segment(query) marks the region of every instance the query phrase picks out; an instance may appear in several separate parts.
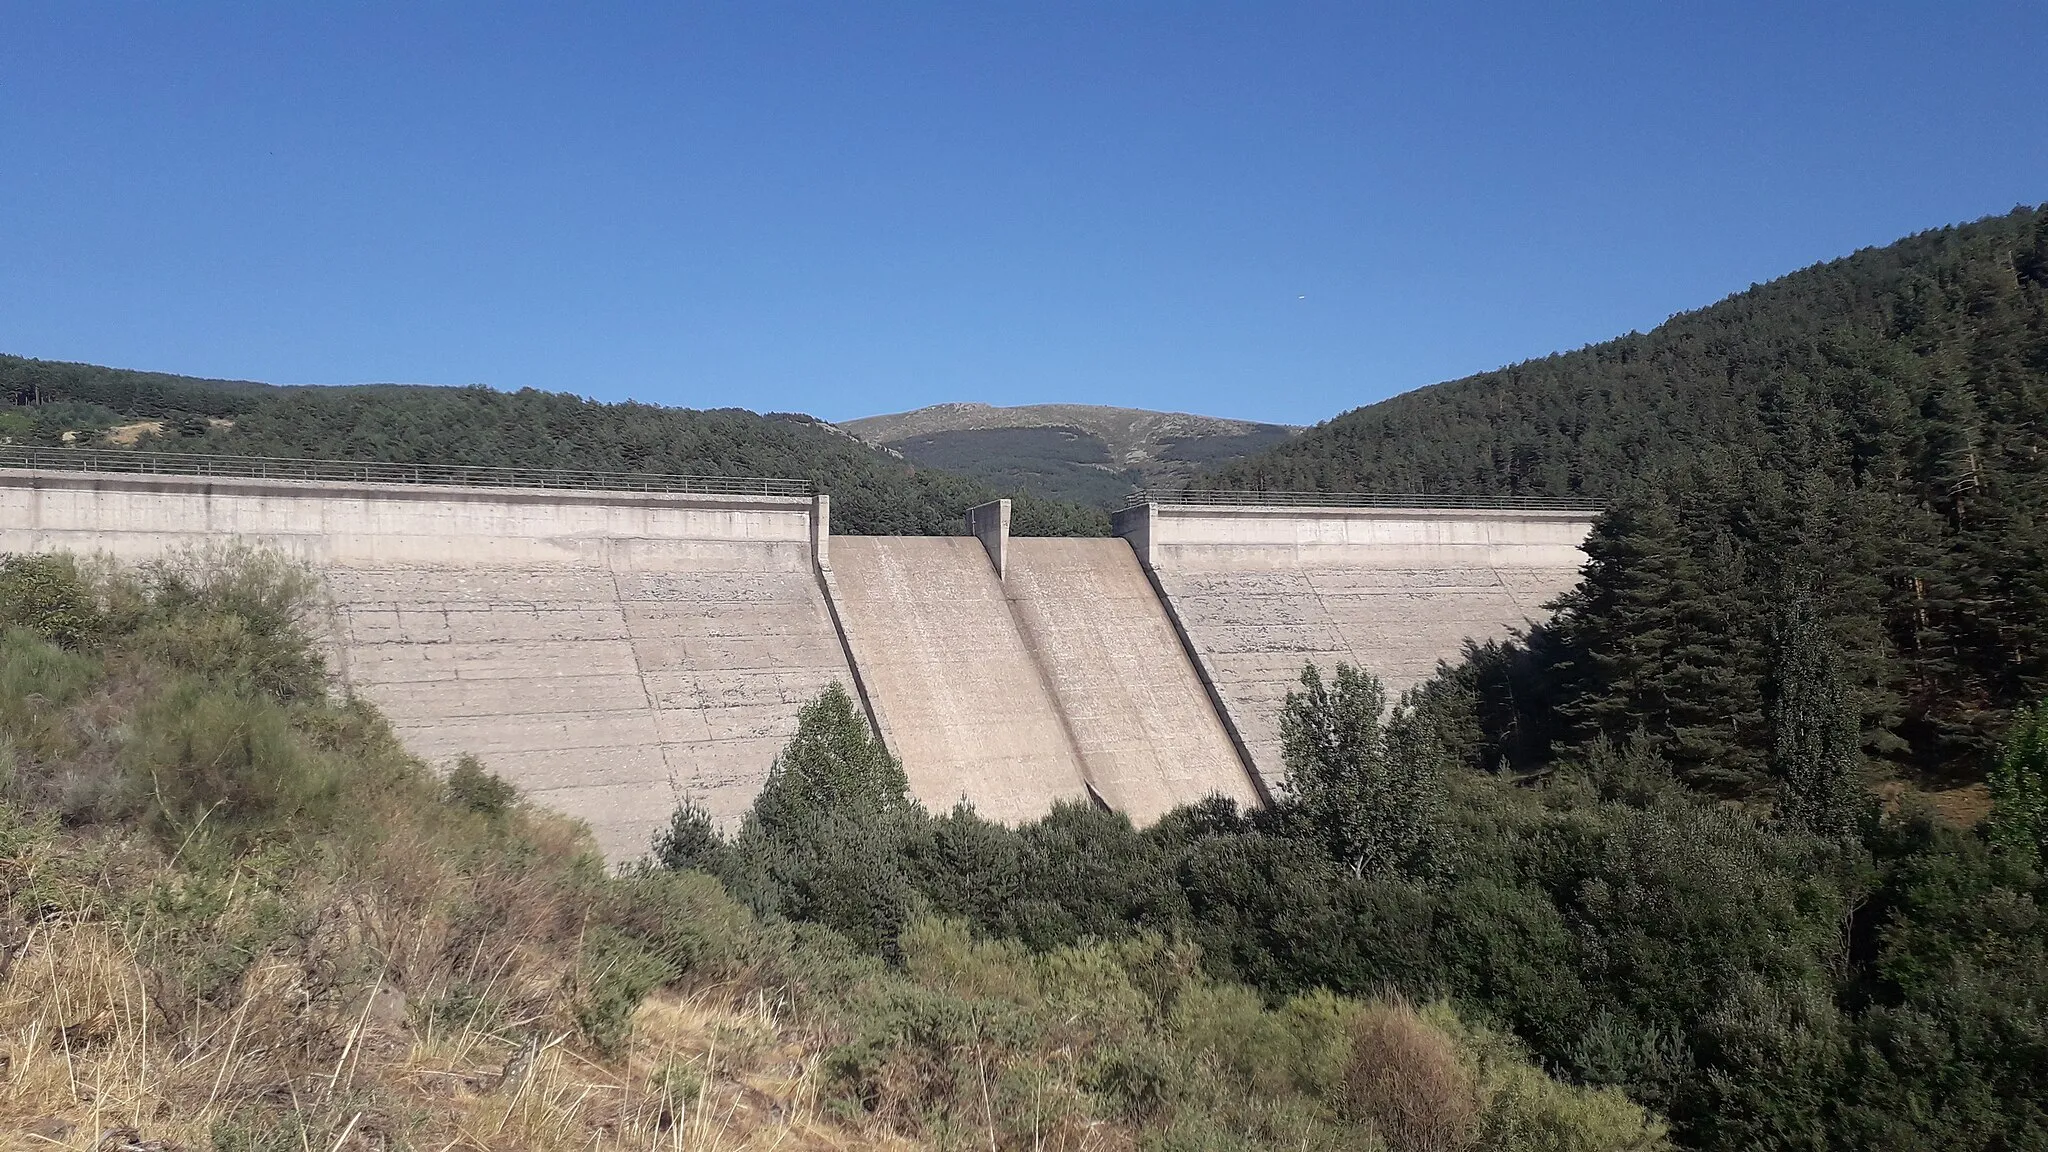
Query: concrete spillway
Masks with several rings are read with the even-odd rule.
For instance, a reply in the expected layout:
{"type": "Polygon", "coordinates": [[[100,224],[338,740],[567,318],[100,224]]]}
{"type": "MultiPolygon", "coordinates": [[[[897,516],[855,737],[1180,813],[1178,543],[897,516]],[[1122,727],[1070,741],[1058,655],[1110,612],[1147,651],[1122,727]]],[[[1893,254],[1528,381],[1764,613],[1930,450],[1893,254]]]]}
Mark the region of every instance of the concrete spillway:
{"type": "Polygon", "coordinates": [[[1442,660],[1455,659],[1466,641],[1503,638],[1548,616],[1544,605],[1575,585],[1593,513],[1584,511],[1168,505],[1152,504],[1119,512],[1115,527],[1153,572],[1266,788],[1277,788],[1285,777],[1277,724],[1282,704],[1308,662],[1329,673],[1339,661],[1370,669],[1394,696],[1431,676],[1442,660]]]}
{"type": "Polygon", "coordinates": [[[540,801],[587,821],[612,860],[636,857],[684,794],[730,825],[750,804],[806,702],[835,680],[853,687],[923,803],[941,811],[963,800],[993,819],[1022,822],[1065,800],[1106,804],[1142,823],[1213,793],[1255,804],[1284,781],[1276,728],[1281,703],[1306,662],[1362,664],[1399,693],[1472,640],[1501,637],[1531,621],[1576,579],[1589,512],[1146,505],[1117,515],[1118,540],[1011,539],[1006,501],[971,511],[968,537],[831,537],[825,497],[689,494],[93,473],[0,467],[0,552],[60,550],[140,559],[234,539],[300,556],[321,572],[331,602],[326,634],[340,679],[382,707],[410,749],[440,765],[471,752],[540,801]]]}
{"type": "Polygon", "coordinates": [[[1041,815],[1060,799],[1087,799],[1086,785],[1070,738],[983,547],[973,537],[846,537],[833,540],[831,565],[839,611],[882,737],[902,761],[914,795],[928,807],[943,812],[964,799],[991,819],[1014,821],[1041,815]]]}
{"type": "Polygon", "coordinates": [[[1174,808],[1218,793],[1249,807],[1260,798],[1165,610],[1131,549],[1121,540],[1017,538],[1009,541],[1004,582],[1007,596],[1067,728],[1086,777],[1104,802],[1143,824],[1174,808]]]}
{"type": "Polygon", "coordinates": [[[1246,771],[1134,553],[1118,539],[1012,539],[1007,536],[1007,509],[991,504],[969,517],[981,538],[839,538],[832,546],[832,591],[879,727],[905,767],[913,792],[926,806],[942,810],[964,800],[992,819],[1015,820],[1040,816],[1058,801],[1092,799],[1147,824],[1175,807],[1218,793],[1248,805],[1259,798],[1246,771]]]}

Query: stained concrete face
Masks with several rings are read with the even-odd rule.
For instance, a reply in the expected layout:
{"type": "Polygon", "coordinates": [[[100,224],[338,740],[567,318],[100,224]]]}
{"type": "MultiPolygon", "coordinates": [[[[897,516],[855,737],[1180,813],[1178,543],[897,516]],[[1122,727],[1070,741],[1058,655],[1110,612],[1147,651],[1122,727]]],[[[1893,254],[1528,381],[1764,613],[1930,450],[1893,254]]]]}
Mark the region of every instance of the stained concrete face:
{"type": "Polygon", "coordinates": [[[332,601],[331,654],[342,679],[381,707],[411,751],[442,764],[467,751],[547,805],[589,822],[608,858],[639,856],[684,793],[729,824],[749,806],[804,701],[850,675],[813,569],[811,502],[776,498],[647,496],[494,489],[479,490],[0,472],[0,551],[66,550],[136,559],[233,538],[299,555],[321,570],[332,601]]]}
{"type": "Polygon", "coordinates": [[[990,819],[1014,823],[1044,815],[1056,801],[1088,799],[1079,757],[1009,605],[984,545],[974,537],[847,537],[833,541],[832,565],[838,612],[885,742],[903,764],[914,797],[934,811],[945,812],[964,799],[990,819]]]}
{"type": "Polygon", "coordinates": [[[1391,698],[1433,674],[1440,660],[1455,660],[1467,640],[1502,639],[1548,616],[1543,606],[1575,585],[1593,513],[1468,510],[1249,508],[1156,505],[1120,513],[1116,527],[1152,569],[1266,786],[1276,790],[1286,778],[1277,725],[1281,706],[1308,662],[1329,671],[1340,661],[1367,668],[1383,679],[1391,698]]]}
{"type": "Polygon", "coordinates": [[[1220,794],[1249,808],[1260,798],[1171,621],[1131,548],[1119,539],[1010,539],[1005,592],[1081,760],[1083,773],[1106,804],[1145,825],[1174,808],[1220,794]]]}

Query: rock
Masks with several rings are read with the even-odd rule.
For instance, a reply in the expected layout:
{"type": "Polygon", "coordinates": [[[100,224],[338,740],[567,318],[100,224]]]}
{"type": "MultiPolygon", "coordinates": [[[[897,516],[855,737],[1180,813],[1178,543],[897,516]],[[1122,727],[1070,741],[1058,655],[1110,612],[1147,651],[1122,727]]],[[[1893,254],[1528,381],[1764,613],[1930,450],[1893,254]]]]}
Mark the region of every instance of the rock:
{"type": "Polygon", "coordinates": [[[66,1140],[77,1127],[74,1122],[57,1117],[44,1117],[27,1123],[23,1129],[24,1134],[50,1141],[59,1142],[66,1140]]]}

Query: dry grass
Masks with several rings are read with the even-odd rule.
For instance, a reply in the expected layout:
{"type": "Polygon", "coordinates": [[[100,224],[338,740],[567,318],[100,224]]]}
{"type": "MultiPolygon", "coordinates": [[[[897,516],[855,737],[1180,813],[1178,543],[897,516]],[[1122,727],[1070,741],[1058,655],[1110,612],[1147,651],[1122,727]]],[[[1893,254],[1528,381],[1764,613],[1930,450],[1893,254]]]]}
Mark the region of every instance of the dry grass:
{"type": "Polygon", "coordinates": [[[107,1133],[136,1132],[135,1143],[200,1149],[255,1116],[285,1135],[249,1147],[609,1150],[827,1149],[910,1144],[836,1124],[820,1115],[816,1086],[822,1038],[780,1019],[767,998],[710,989],[653,995],[637,1011],[630,1044],[617,1058],[598,1058],[552,1021],[518,1021],[493,1031],[469,1023],[442,1027],[378,979],[348,1000],[345,1012],[313,1007],[303,965],[274,958],[251,967],[230,1003],[201,1006],[173,1030],[151,1001],[149,977],[121,927],[105,921],[60,920],[36,925],[15,950],[0,1003],[0,1042],[7,1063],[0,1084],[0,1138],[11,1147],[100,1149],[107,1133]]]}
{"type": "Polygon", "coordinates": [[[160,435],[166,430],[165,422],[161,420],[144,420],[108,427],[102,435],[106,443],[118,446],[133,446],[147,435],[160,435]]]}
{"type": "Polygon", "coordinates": [[[1991,814],[1992,801],[1988,785],[1980,781],[1947,789],[1926,789],[1900,780],[1882,782],[1876,790],[1890,812],[1897,813],[1910,804],[1925,804],[1944,820],[1955,827],[1966,829],[1975,827],[1991,814]]]}

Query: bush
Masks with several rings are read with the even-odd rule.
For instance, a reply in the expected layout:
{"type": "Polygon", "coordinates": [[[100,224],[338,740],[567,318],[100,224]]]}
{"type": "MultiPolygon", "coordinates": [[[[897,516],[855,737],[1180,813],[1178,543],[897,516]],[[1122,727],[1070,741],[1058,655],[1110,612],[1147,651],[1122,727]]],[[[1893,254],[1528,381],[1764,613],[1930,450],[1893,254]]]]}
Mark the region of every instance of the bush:
{"type": "Polygon", "coordinates": [[[0,633],[0,735],[27,755],[41,760],[73,750],[75,740],[67,723],[67,707],[101,679],[101,664],[90,657],[65,650],[35,632],[15,627],[0,633]]]}
{"type": "Polygon", "coordinates": [[[643,867],[620,876],[612,887],[604,912],[608,924],[637,943],[664,967],[667,981],[710,967],[734,964],[746,954],[754,925],[746,910],[732,900],[715,879],[701,873],[674,873],[643,867]]]}
{"type": "Polygon", "coordinates": [[[223,691],[194,678],[173,682],[144,704],[138,715],[137,736],[123,750],[124,764],[137,796],[145,800],[169,833],[188,838],[203,830],[255,836],[331,827],[338,812],[346,769],[343,763],[313,748],[295,731],[288,711],[275,700],[223,691]]]}
{"type": "Polygon", "coordinates": [[[71,556],[57,554],[0,556],[0,630],[22,628],[52,643],[75,651],[95,644],[106,625],[97,596],[71,556]]]}
{"type": "Polygon", "coordinates": [[[318,699],[326,694],[325,665],[316,643],[322,604],[319,581],[306,565],[277,553],[238,545],[185,552],[147,565],[140,572],[140,587],[129,594],[137,600],[131,646],[154,660],[222,684],[240,686],[285,700],[318,699]]]}
{"type": "Polygon", "coordinates": [[[590,931],[584,942],[574,980],[575,1017],[585,1037],[601,1051],[613,1054],[621,1051],[630,1034],[633,1015],[647,994],[680,974],[675,968],[627,933],[603,924],[590,931]]]}
{"type": "Polygon", "coordinates": [[[1465,1065],[1453,1040],[1427,1022],[1409,1005],[1396,1001],[1369,1005],[1353,1020],[1351,1053],[1341,1086],[1341,1108],[1350,1119],[1370,1125],[1396,1152],[1455,1152],[1469,1145],[1480,1120],[1480,1103],[1472,1072],[1465,1065]]]}
{"type": "Polygon", "coordinates": [[[1476,1087],[1481,1106],[1475,1139],[1476,1147],[1504,1152],[1646,1152],[1667,1147],[1667,1127],[1617,1088],[1578,1087],[1545,1074],[1513,1038],[1462,1020],[1446,1004],[1434,1003],[1422,1011],[1425,1020],[1454,1039],[1476,1087]]]}
{"type": "Polygon", "coordinates": [[[474,755],[463,754],[449,773],[444,785],[447,802],[456,807],[494,820],[503,818],[517,804],[518,794],[515,786],[485,769],[474,755]]]}
{"type": "Polygon", "coordinates": [[[2032,713],[2021,712],[2008,737],[2004,753],[1989,777],[1994,804],[1990,828],[1991,839],[2009,849],[2030,853],[2038,860],[2048,864],[2048,700],[2044,700],[2032,713]]]}

